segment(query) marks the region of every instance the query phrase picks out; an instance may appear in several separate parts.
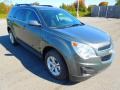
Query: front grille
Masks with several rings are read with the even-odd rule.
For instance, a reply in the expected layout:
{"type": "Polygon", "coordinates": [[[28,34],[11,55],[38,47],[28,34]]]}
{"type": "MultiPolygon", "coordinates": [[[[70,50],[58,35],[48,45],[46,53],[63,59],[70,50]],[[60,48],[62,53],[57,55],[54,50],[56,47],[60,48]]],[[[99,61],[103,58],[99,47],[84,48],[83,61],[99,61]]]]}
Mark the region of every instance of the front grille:
{"type": "Polygon", "coordinates": [[[108,44],[108,45],[98,48],[98,51],[105,50],[105,49],[109,49],[111,46],[111,44],[108,44]]]}
{"type": "Polygon", "coordinates": [[[101,57],[101,60],[104,61],[110,60],[111,56],[113,55],[111,54],[101,57]]]}

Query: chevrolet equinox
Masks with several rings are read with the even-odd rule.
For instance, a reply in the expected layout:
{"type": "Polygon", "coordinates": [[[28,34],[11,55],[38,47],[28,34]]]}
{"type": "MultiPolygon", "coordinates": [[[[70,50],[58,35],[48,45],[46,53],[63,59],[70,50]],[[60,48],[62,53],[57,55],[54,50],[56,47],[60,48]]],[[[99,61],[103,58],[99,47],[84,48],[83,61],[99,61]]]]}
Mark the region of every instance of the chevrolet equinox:
{"type": "Polygon", "coordinates": [[[26,47],[26,48],[42,58],[45,62],[45,64],[49,73],[55,78],[59,80],[63,80],[68,79],[74,82],[78,82],[83,79],[85,80],[90,77],[95,75],[105,69],[112,63],[113,51],[113,47],[111,37],[106,33],[94,27],[85,24],[78,20],[66,11],[62,9],[58,8],[48,5],[42,5],[22,4],[18,4],[14,6],[13,6],[7,18],[7,28],[9,35],[10,40],[13,45],[21,44],[21,45],[26,47]]]}

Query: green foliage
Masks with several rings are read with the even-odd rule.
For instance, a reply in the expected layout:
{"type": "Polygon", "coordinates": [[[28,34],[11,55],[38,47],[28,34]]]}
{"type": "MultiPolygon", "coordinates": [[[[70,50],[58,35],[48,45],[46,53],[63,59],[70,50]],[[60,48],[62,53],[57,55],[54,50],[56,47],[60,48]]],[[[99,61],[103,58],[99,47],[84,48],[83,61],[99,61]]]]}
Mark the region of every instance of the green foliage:
{"type": "Polygon", "coordinates": [[[0,14],[6,14],[10,11],[11,7],[12,6],[9,6],[3,3],[0,3],[0,14]]]}
{"type": "Polygon", "coordinates": [[[120,6],[120,0],[116,0],[117,3],[115,4],[118,6],[120,6]]]}
{"type": "Polygon", "coordinates": [[[7,5],[4,3],[0,3],[0,18],[6,18],[6,17],[12,6],[11,4],[11,6],[7,5]]]}
{"type": "MultiPolygon", "coordinates": [[[[77,1],[71,4],[72,5],[67,5],[63,3],[60,7],[61,8],[62,8],[68,11],[74,16],[76,16],[77,6],[77,1]]],[[[84,0],[80,0],[79,5],[80,5],[79,8],[79,15],[82,16],[86,16],[90,14],[90,13],[87,9],[85,5],[84,0]]]]}
{"type": "Polygon", "coordinates": [[[88,11],[91,12],[92,10],[96,5],[89,5],[88,7],[88,11]]]}
{"type": "MultiPolygon", "coordinates": [[[[86,11],[88,12],[79,12],[80,17],[86,16],[90,16],[90,12],[86,11]]],[[[70,13],[74,16],[76,16],[76,11],[69,11],[69,13],[70,13]]]]}
{"type": "Polygon", "coordinates": [[[97,5],[89,5],[87,9],[89,13],[88,16],[90,16],[92,11],[92,9],[97,5]]]}
{"type": "MultiPolygon", "coordinates": [[[[83,0],[79,0],[79,11],[86,12],[87,10],[86,6],[85,5],[85,1],[83,0]]],[[[73,3],[76,9],[77,9],[77,1],[73,3]]]]}
{"type": "Polygon", "coordinates": [[[61,8],[62,8],[68,11],[76,11],[76,9],[74,5],[67,5],[63,3],[60,7],[61,8]]]}
{"type": "MultiPolygon", "coordinates": [[[[77,0],[75,2],[70,5],[67,5],[63,3],[60,7],[61,8],[65,9],[69,11],[76,11],[77,9],[77,0]]],[[[86,6],[85,5],[84,0],[79,0],[79,11],[84,12],[88,11],[87,10],[86,6]]]]}
{"type": "Polygon", "coordinates": [[[7,14],[0,14],[0,19],[6,18],[7,16],[7,14]]]}

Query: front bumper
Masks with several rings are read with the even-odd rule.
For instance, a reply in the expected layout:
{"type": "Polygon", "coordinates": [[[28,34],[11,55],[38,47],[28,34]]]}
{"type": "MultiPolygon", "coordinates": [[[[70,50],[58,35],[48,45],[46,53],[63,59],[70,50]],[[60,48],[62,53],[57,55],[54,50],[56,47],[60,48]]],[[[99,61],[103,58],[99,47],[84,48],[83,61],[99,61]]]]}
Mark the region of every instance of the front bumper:
{"type": "Polygon", "coordinates": [[[106,54],[105,56],[109,55],[110,57],[108,59],[104,60],[101,60],[105,57],[101,56],[97,56],[93,58],[86,60],[81,59],[80,57],[76,55],[75,58],[76,63],[75,67],[76,65],[76,70],[74,71],[75,73],[74,74],[70,76],[70,80],[74,82],[77,82],[85,80],[91,77],[104,70],[111,64],[114,56],[114,52],[113,51],[111,52],[106,54]]]}

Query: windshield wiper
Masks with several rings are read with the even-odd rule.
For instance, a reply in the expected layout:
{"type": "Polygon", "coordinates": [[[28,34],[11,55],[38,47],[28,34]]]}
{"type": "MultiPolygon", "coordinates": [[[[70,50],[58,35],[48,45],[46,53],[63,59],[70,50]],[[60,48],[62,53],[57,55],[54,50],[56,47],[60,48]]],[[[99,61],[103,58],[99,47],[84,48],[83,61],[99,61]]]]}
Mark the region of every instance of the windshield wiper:
{"type": "Polygon", "coordinates": [[[72,27],[85,25],[84,23],[79,23],[81,24],[74,24],[66,27],[72,27]]]}
{"type": "Polygon", "coordinates": [[[84,23],[78,23],[80,24],[75,24],[67,26],[61,27],[50,27],[54,29],[59,29],[72,27],[85,25],[84,23]]]}
{"type": "Polygon", "coordinates": [[[85,24],[83,23],[79,23],[81,24],[74,24],[70,26],[72,27],[77,26],[81,26],[85,24]]]}
{"type": "Polygon", "coordinates": [[[82,24],[74,24],[69,27],[71,27],[78,26],[82,24]]]}

